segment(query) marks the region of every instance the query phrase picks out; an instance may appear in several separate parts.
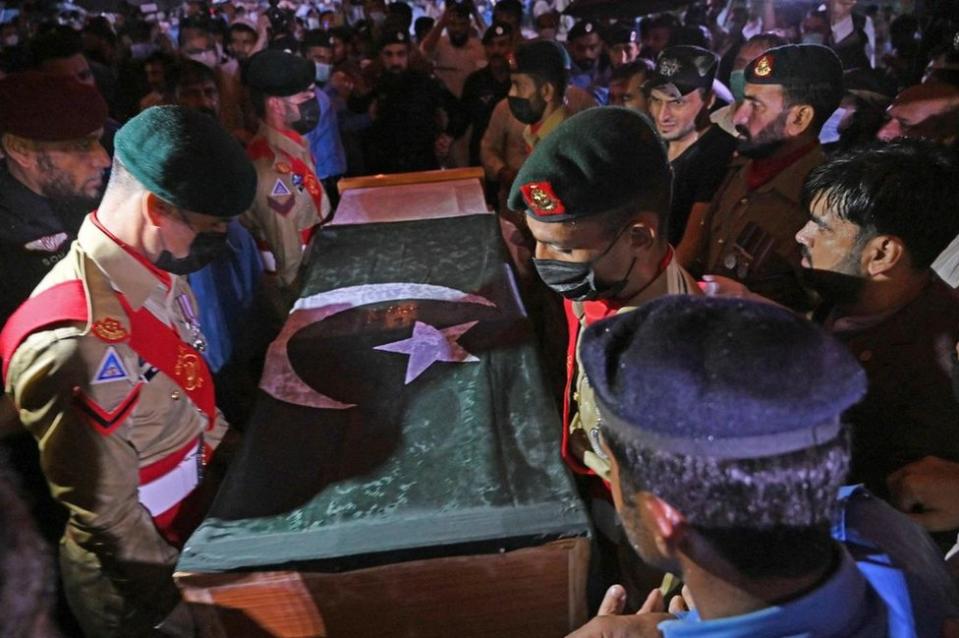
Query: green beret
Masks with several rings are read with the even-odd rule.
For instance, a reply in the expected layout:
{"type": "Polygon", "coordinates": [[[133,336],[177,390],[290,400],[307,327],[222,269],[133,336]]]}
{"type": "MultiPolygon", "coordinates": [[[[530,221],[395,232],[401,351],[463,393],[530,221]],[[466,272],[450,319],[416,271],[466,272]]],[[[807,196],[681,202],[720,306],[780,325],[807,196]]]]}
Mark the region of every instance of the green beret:
{"type": "Polygon", "coordinates": [[[170,204],[192,212],[227,218],[243,213],[252,204],[257,184],[256,172],[239,143],[221,127],[215,119],[198,111],[177,106],[160,106],[147,109],[127,122],[115,135],[115,155],[131,175],[148,190],[170,204]]]}
{"type": "Polygon", "coordinates": [[[302,58],[280,50],[268,49],[253,55],[249,60],[244,73],[244,82],[250,87],[270,96],[284,97],[294,95],[309,88],[315,80],[315,65],[302,58]]]}
{"type": "Polygon", "coordinates": [[[644,209],[663,213],[669,209],[672,175],[664,145],[647,117],[635,111],[620,107],[596,107],[581,112],[565,121],[537,145],[520,169],[510,192],[509,207],[515,210],[526,210],[528,215],[545,222],[566,222],[618,209],[633,204],[644,209]]]}

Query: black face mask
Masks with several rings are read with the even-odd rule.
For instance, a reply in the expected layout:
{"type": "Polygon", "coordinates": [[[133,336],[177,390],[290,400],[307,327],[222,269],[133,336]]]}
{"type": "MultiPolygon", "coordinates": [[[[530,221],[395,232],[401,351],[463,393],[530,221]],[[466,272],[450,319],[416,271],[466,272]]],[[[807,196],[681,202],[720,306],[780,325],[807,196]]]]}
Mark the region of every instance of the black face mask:
{"type": "Polygon", "coordinates": [[[606,255],[620,238],[622,230],[599,256],[588,262],[569,262],[554,260],[533,259],[534,265],[539,275],[546,285],[565,298],[575,301],[588,301],[615,297],[624,289],[636,260],[635,256],[628,269],[622,278],[615,282],[605,283],[598,281],[593,266],[606,255]]]}
{"type": "Polygon", "coordinates": [[[302,103],[298,104],[299,119],[291,123],[291,127],[297,132],[301,134],[306,134],[313,130],[319,122],[320,112],[319,106],[315,98],[302,103]]]}
{"type": "Polygon", "coordinates": [[[175,258],[169,251],[165,250],[160,254],[155,264],[159,269],[178,275],[185,275],[201,269],[225,252],[227,248],[227,234],[215,232],[202,232],[197,234],[191,243],[188,255],[181,258],[175,258]]]}
{"type": "Polygon", "coordinates": [[[525,124],[530,125],[539,121],[542,117],[545,111],[546,104],[543,100],[539,107],[534,107],[531,99],[524,98],[508,96],[508,106],[511,112],[516,119],[525,124]]]}

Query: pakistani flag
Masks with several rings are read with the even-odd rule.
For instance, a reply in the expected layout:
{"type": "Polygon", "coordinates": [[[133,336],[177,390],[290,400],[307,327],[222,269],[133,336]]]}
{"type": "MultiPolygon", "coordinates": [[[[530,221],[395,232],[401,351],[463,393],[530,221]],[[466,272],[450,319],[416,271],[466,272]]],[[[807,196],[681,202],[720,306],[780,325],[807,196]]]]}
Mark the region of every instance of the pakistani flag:
{"type": "Polygon", "coordinates": [[[515,288],[494,215],[475,216],[326,228],[314,241],[302,296],[267,356],[261,400],[210,515],[186,545],[177,571],[195,573],[271,569],[290,564],[316,571],[341,571],[418,559],[495,552],[533,546],[559,538],[587,535],[587,518],[559,456],[561,423],[547,388],[530,327],[515,288]]]}

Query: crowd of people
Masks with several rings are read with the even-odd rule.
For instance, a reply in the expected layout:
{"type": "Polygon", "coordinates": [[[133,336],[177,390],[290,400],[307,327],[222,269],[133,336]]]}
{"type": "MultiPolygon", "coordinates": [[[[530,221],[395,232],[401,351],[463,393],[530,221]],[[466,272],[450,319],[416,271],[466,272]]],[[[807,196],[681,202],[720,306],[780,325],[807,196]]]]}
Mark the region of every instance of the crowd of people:
{"type": "Polygon", "coordinates": [[[546,361],[553,363],[564,424],[560,455],[574,475],[596,530],[589,600],[599,615],[574,636],[959,636],[959,363],[959,214],[959,11],[948,1],[928,2],[923,15],[849,1],[697,0],[676,11],[633,18],[571,18],[562,0],[281,2],[187,1],[183,6],[122,3],[106,14],[34,1],[0,11],[0,349],[6,395],[0,408],[6,478],[24,486],[31,512],[11,493],[0,489],[0,597],[0,637],[80,632],[89,636],[193,635],[193,620],[171,579],[179,548],[202,516],[249,416],[264,351],[298,295],[313,236],[336,214],[342,177],[481,166],[487,206],[496,216],[546,361]],[[59,589],[67,604],[51,622],[53,569],[31,527],[60,547],[59,589]],[[666,571],[684,579],[682,592],[658,586],[666,571]]]}

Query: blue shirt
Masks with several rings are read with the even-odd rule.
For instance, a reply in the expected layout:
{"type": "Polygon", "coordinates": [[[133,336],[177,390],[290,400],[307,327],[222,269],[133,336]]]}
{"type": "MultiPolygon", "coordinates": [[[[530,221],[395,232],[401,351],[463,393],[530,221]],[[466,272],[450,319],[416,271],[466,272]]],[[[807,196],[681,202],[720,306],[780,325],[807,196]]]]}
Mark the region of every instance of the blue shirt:
{"type": "Polygon", "coordinates": [[[319,179],[343,175],[346,171],[346,156],[341,140],[336,110],[333,106],[329,97],[319,86],[315,91],[316,98],[320,109],[320,116],[317,126],[305,136],[315,162],[316,174],[319,179]]]}
{"type": "Polygon", "coordinates": [[[827,582],[800,598],[741,616],[704,621],[693,611],[675,619],[658,624],[665,638],[772,638],[881,637],[904,638],[939,636],[944,619],[956,617],[959,607],[956,590],[946,570],[942,555],[926,533],[904,515],[859,486],[842,488],[839,497],[840,509],[831,534],[843,544],[840,565],[827,582]]]}
{"type": "Polygon", "coordinates": [[[236,343],[242,342],[251,324],[255,291],[262,274],[262,266],[255,243],[247,230],[234,220],[229,223],[227,234],[228,251],[200,270],[188,275],[188,280],[196,298],[199,311],[199,320],[207,345],[204,356],[212,372],[218,372],[232,356],[236,343]]]}

